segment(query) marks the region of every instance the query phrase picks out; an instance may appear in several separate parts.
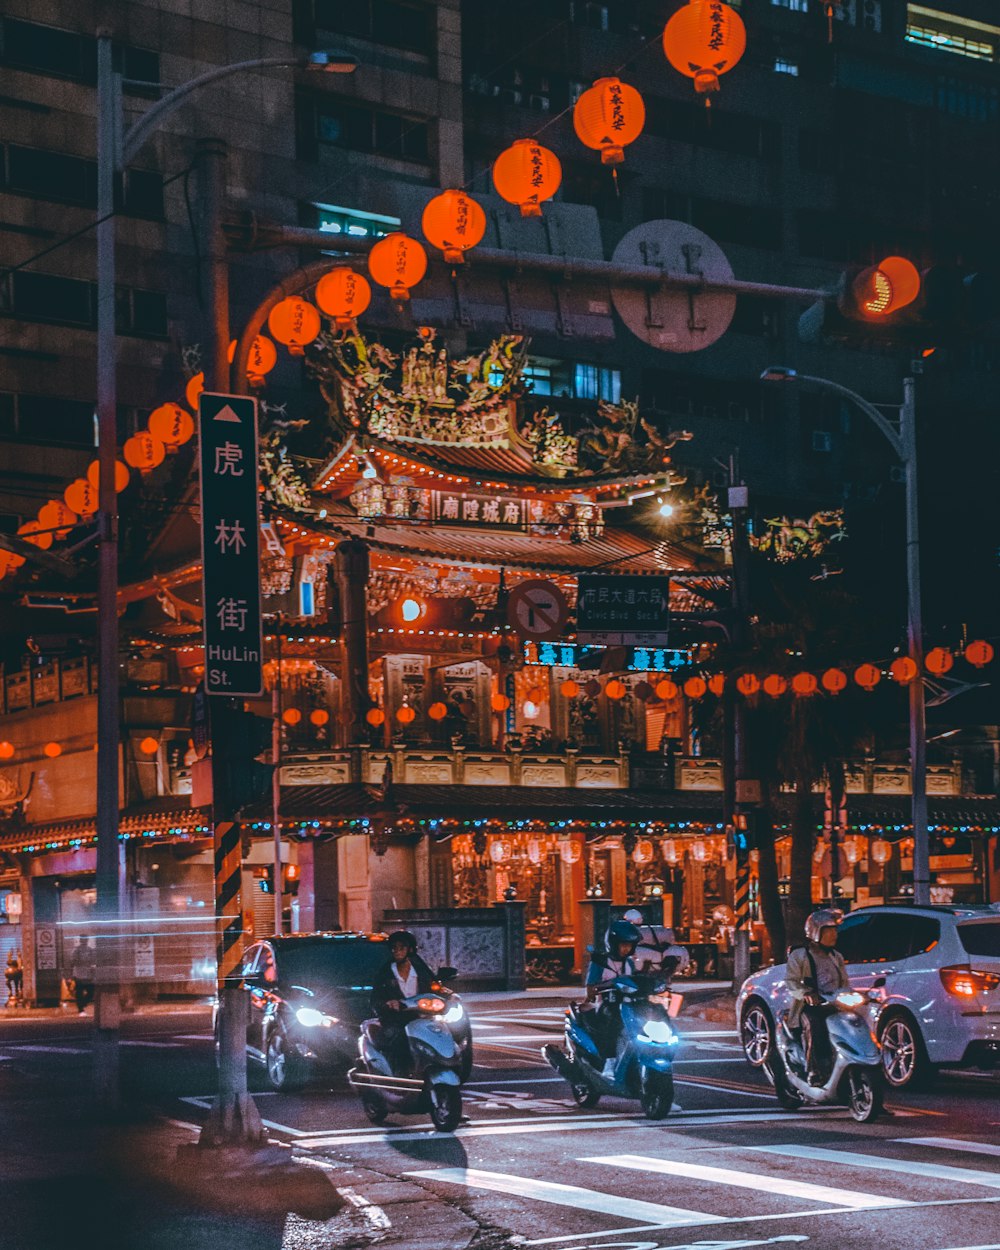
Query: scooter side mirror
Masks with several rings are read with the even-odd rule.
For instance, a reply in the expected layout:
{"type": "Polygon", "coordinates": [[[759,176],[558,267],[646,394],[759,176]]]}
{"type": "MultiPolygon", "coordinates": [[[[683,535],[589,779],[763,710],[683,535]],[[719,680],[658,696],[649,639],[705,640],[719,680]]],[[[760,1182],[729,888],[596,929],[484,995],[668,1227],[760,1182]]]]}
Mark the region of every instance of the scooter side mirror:
{"type": "Polygon", "coordinates": [[[443,966],[438,969],[437,975],[437,979],[443,981],[454,980],[459,974],[456,968],[448,966],[443,966]]]}
{"type": "Polygon", "coordinates": [[[872,989],[880,989],[885,987],[887,982],[885,976],[879,976],[872,981],[872,989]]]}

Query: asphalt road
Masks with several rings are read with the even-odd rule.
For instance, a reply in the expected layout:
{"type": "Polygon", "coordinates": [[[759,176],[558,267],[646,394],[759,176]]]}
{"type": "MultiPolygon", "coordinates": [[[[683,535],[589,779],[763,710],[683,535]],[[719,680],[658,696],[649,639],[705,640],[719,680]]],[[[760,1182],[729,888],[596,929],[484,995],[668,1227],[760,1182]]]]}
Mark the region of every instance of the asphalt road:
{"type": "MultiPolygon", "coordinates": [[[[857,1125],[844,1110],[782,1112],[761,1076],[746,1065],[733,1031],[680,1016],[675,1108],[664,1122],[645,1121],[636,1104],[607,1098],[589,1112],[574,1107],[566,1086],[539,1058],[539,1047],[561,1031],[562,1003],[535,998],[513,1004],[477,1003],[472,1008],[477,1064],[465,1093],[467,1122],[451,1135],[435,1134],[424,1116],[371,1127],[347,1085],[279,1096],[252,1082],[259,1109],[274,1140],[335,1183],[352,1216],[280,1212],[250,1229],[234,1217],[227,1222],[231,1243],[210,1223],[184,1222],[175,1204],[131,1213],[134,1228],[150,1220],[149,1246],[223,1249],[230,1244],[261,1250],[323,1250],[377,1244],[441,1250],[549,1245],[555,1250],[713,1250],[799,1241],[810,1250],[841,1250],[845,1246],[904,1250],[1000,1249],[1000,1075],[945,1074],[928,1093],[891,1096],[886,1117],[872,1125],[857,1125]],[[435,1212],[454,1215],[456,1222],[431,1226],[435,1212]]],[[[131,1017],[125,1025],[122,1054],[124,1086],[129,1100],[150,1107],[178,1140],[194,1141],[214,1090],[214,1062],[207,1011],[200,1009],[131,1017]]],[[[90,1020],[0,1020],[0,1092],[14,1094],[22,1113],[46,1093],[87,1083],[90,1020]]],[[[0,1100],[0,1132],[14,1141],[0,1100]]],[[[266,1167],[254,1183],[267,1187],[266,1167]]]]}

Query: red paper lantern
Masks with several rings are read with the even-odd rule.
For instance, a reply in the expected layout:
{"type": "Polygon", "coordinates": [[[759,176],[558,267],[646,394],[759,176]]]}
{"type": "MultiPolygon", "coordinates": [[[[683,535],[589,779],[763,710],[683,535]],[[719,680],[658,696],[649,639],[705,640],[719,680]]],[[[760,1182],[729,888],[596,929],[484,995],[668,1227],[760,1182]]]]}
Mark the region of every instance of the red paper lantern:
{"type": "Polygon", "coordinates": [[[992,661],[995,653],[992,645],[984,640],[975,640],[966,646],[964,654],[966,660],[976,668],[984,667],[992,661]]]}
{"type": "Polygon", "coordinates": [[[149,433],[171,451],[190,440],[194,433],[195,427],[193,418],[186,410],[176,403],[166,403],[153,410],[148,421],[149,433]]]}
{"type": "Polygon", "coordinates": [[[146,474],[163,462],[166,454],[164,444],[147,431],[142,431],[127,439],[122,450],[126,464],[146,474]]]}
{"type": "Polygon", "coordinates": [[[771,674],[766,677],[763,682],[763,689],[765,693],[771,697],[777,698],[786,693],[788,686],[788,682],[782,675],[776,674],[771,674]]]}
{"type": "Polygon", "coordinates": [[[409,291],[424,278],[427,267],[427,257],[423,246],[416,240],[401,232],[393,232],[378,240],[373,246],[368,255],[369,274],[376,283],[389,289],[391,297],[396,301],[404,302],[410,299],[409,291]]]}
{"type": "Polygon", "coordinates": [[[373,707],[368,710],[366,714],[366,719],[368,723],[374,727],[378,727],[384,724],[386,718],[384,710],[378,707],[373,707]]]}
{"type": "Polygon", "coordinates": [[[906,656],[897,658],[890,666],[890,676],[895,682],[905,685],[915,679],[918,674],[918,666],[912,658],[906,656]]]}
{"type": "MultiPolygon", "coordinates": [[[[271,340],[264,336],[258,334],[251,343],[247,361],[247,379],[253,386],[262,387],[264,378],[277,364],[277,351],[271,340]]],[[[303,355],[302,347],[293,342],[287,345],[291,355],[303,355]]],[[[310,309],[318,322],[318,315],[311,305],[305,305],[310,309]]]]}
{"type": "Polygon", "coordinates": [[[872,663],[864,663],[857,667],[854,674],[854,679],[857,684],[867,691],[872,691],[881,679],[881,670],[872,663]]]}
{"type": "Polygon", "coordinates": [[[671,678],[664,678],[656,684],[655,691],[657,697],[663,701],[670,701],[677,698],[680,692],[676,683],[671,678]]]}
{"type": "Polygon", "coordinates": [[[87,517],[96,513],[98,509],[98,491],[86,478],[80,478],[69,484],[64,493],[64,500],[68,508],[76,515],[82,517],[87,517]]]}
{"type": "Polygon", "coordinates": [[[509,697],[502,693],[497,692],[491,696],[491,707],[493,711],[500,713],[507,711],[511,705],[511,701],[509,697]]]}
{"type": "Polygon", "coordinates": [[[52,741],[45,744],[43,751],[47,758],[54,759],[60,756],[62,752],[62,747],[58,742],[52,741]]]}
{"type": "Polygon", "coordinates": [[[196,412],[199,406],[199,398],[204,389],[204,372],[198,372],[190,378],[185,387],[185,398],[188,405],[192,410],[196,412]]]}
{"type": "Polygon", "coordinates": [[[294,726],[298,724],[302,718],[301,710],[291,707],[284,710],[282,714],[282,719],[288,726],[294,726]]]}
{"type": "Polygon", "coordinates": [[[821,680],[824,689],[829,693],[835,695],[839,693],[845,689],[848,683],[847,675],[841,670],[837,668],[830,668],[823,673],[821,680]]]}
{"type": "Polygon", "coordinates": [[[791,683],[793,692],[797,695],[805,697],[810,696],[816,693],[818,688],[818,681],[814,674],[807,672],[801,672],[794,675],[791,683]]]}
{"type": "Polygon", "coordinates": [[[725,676],[722,674],[713,674],[708,679],[708,689],[714,696],[720,696],[724,693],[725,687],[725,676]]]}
{"type": "Polygon", "coordinates": [[[422,214],[422,228],[426,238],[443,253],[445,261],[455,264],[464,262],[464,253],[481,242],[486,230],[486,215],[481,206],[462,190],[446,190],[428,202],[422,214]]]}
{"type": "Polygon", "coordinates": [[[927,653],[925,663],[928,671],[936,675],[942,675],[950,671],[954,663],[954,658],[950,650],[942,647],[936,647],[927,653]]]}
{"type": "MultiPolygon", "coordinates": [[[[268,327],[274,339],[286,346],[292,355],[303,355],[305,346],[314,341],[321,331],[321,319],[315,306],[298,296],[290,296],[279,302],[270,312],[268,318],[268,327]]],[[[268,370],[256,368],[252,362],[253,352],[251,352],[251,361],[248,365],[248,372],[262,376],[268,370]]]]}
{"type": "Polygon", "coordinates": [[[155,738],[151,736],[146,736],[140,743],[140,749],[143,754],[151,756],[156,755],[159,749],[159,741],[155,738]]]}
{"type": "Polygon", "coordinates": [[[437,721],[443,720],[447,714],[447,707],[444,702],[438,701],[431,704],[428,710],[428,715],[432,720],[437,721]]]}
{"type": "Polygon", "coordinates": [[[636,89],[614,77],[607,77],[598,80],[580,96],[574,107],[574,127],[578,137],[587,147],[600,151],[603,164],[617,165],[624,160],[623,148],[639,137],[645,122],[645,108],[642,96],[636,89]]]}
{"type": "Polygon", "coordinates": [[[317,727],[321,727],[327,724],[329,720],[329,712],[325,709],[319,708],[310,712],[309,720],[311,724],[317,727]]]}
{"type": "MultiPolygon", "coordinates": [[[[116,493],[123,491],[128,485],[130,478],[128,467],[120,461],[115,461],[114,472],[114,484],[116,493]]],[[[87,478],[95,491],[99,491],[99,460],[94,459],[88,467],[87,478]]]]}
{"type": "Polygon", "coordinates": [[[619,679],[612,679],[607,682],[604,689],[607,697],[616,701],[624,697],[627,688],[624,682],[619,679]]]}
{"type": "Polygon", "coordinates": [[[664,53],[673,68],[692,79],[696,93],[705,96],[707,106],[710,94],[719,91],[719,75],[732,69],[742,56],[746,46],[746,32],[744,24],[738,13],[720,0],[693,0],[687,4],[682,5],[666,24],[663,34],[664,53]]]}
{"type": "Polygon", "coordinates": [[[53,542],[53,534],[45,531],[40,522],[35,519],[22,524],[16,531],[18,536],[42,550],[50,548],[53,542]]]}
{"type": "Polygon", "coordinates": [[[43,528],[53,530],[55,538],[62,539],[66,537],[69,532],[69,527],[76,523],[78,517],[60,500],[50,500],[39,510],[38,519],[43,528]]]}
{"type": "Polygon", "coordinates": [[[0,760],[10,760],[15,755],[15,749],[12,743],[8,741],[2,741],[0,744],[0,760]]]}
{"type": "Polygon", "coordinates": [[[416,718],[416,712],[414,708],[408,705],[403,705],[396,711],[396,718],[401,724],[406,725],[411,724],[416,718]]]}
{"type": "Polygon", "coordinates": [[[561,165],[556,155],[533,139],[518,139],[498,157],[494,164],[492,173],[495,190],[506,201],[519,206],[522,217],[541,216],[541,204],[554,196],[562,181],[561,165]]]}
{"type": "Polygon", "coordinates": [[[368,309],[371,299],[371,286],[365,277],[350,268],[337,268],[326,274],[316,286],[315,298],[319,308],[341,328],[347,328],[368,309]]]}
{"type": "Polygon", "coordinates": [[[750,697],[758,693],[760,689],[760,682],[756,675],[752,673],[744,673],[739,676],[736,683],[739,693],[746,697],[750,697]]]}
{"type": "Polygon", "coordinates": [[[565,699],[575,699],[580,693],[580,687],[578,683],[570,678],[562,682],[560,686],[560,692],[565,699]]]}
{"type": "Polygon", "coordinates": [[[698,676],[694,676],[685,681],[683,689],[686,696],[691,699],[697,700],[703,697],[707,691],[707,683],[704,678],[698,676]]]}

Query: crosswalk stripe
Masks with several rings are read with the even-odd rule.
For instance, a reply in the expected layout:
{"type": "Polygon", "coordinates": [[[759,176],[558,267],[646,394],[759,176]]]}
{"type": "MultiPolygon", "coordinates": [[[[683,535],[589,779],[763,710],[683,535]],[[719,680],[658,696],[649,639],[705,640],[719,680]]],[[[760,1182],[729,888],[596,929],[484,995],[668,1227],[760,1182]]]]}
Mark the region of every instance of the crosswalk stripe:
{"type": "Polygon", "coordinates": [[[994,1189],[1000,1189],[1000,1174],[964,1168],[870,1155],[803,1145],[746,1145],[738,1148],[792,1157],[813,1159],[824,1162],[930,1178],[939,1180],[978,1185],[994,1189]]]}
{"type": "Polygon", "coordinates": [[[90,1053],[89,1049],[69,1046],[61,1046],[18,1043],[3,1043],[4,1049],[19,1053],[23,1052],[62,1055],[84,1055],[90,1053]]]}
{"type": "Polygon", "coordinates": [[[915,1137],[893,1139],[898,1143],[944,1149],[1000,1157],[1000,1145],[990,1143],[943,1137],[915,1137]]]}
{"type": "Polygon", "coordinates": [[[470,1168],[456,1167],[416,1171],[405,1173],[423,1180],[481,1189],[622,1218],[638,1220],[667,1227],[718,1221],[718,1216],[599,1192],[575,1186],[470,1168]]]}
{"type": "Polygon", "coordinates": [[[912,1205],[906,1200],[882,1197],[868,1193],[800,1181],[780,1176],[751,1173],[687,1162],[661,1159],[649,1156],[626,1154],[582,1158],[577,1161],[617,1166],[643,1172],[677,1176],[770,1193],[856,1209],[905,1206],[912,1205]]]}

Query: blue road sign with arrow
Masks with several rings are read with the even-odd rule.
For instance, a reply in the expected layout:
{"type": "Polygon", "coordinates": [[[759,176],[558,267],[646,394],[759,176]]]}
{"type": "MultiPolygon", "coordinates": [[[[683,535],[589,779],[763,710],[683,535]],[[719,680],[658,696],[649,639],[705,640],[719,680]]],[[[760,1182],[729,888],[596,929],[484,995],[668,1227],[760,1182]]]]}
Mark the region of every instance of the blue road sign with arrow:
{"type": "Polygon", "coordinates": [[[261,694],[263,686],[263,643],[260,583],[257,402],[253,398],[202,392],[199,402],[205,668],[205,689],[209,694],[251,697],[261,694]]]}

